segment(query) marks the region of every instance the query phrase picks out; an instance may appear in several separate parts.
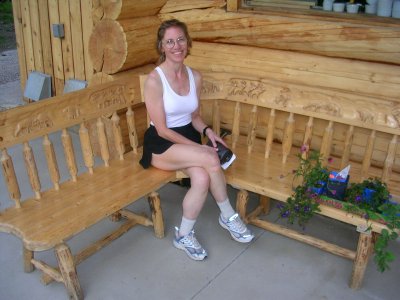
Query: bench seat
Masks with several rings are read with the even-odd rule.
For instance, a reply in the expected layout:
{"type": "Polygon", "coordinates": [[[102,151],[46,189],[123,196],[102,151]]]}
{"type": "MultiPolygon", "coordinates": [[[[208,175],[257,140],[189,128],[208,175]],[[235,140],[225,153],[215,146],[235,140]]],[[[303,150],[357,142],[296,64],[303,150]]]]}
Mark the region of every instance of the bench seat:
{"type": "MultiPolygon", "coordinates": [[[[233,164],[228,168],[225,175],[228,183],[237,189],[249,191],[276,200],[286,202],[287,198],[293,194],[293,186],[299,183],[293,182],[293,170],[297,169],[298,165],[298,157],[296,156],[301,150],[297,147],[293,147],[287,158],[286,163],[282,163],[282,156],[281,145],[276,143],[272,144],[271,153],[270,158],[266,159],[264,153],[265,141],[258,139],[254,140],[252,153],[248,154],[247,140],[244,136],[240,136],[236,145],[234,152],[237,157],[233,164]]],[[[321,211],[320,214],[325,216],[330,217],[355,226],[365,225],[365,219],[356,215],[348,213],[345,211],[321,204],[320,207],[321,211]]],[[[379,233],[387,226],[380,223],[371,221],[372,230],[379,233]]],[[[338,170],[333,162],[328,168],[334,170],[338,170]]],[[[352,168],[360,168],[356,163],[352,163],[352,168]]],[[[360,180],[357,176],[353,176],[352,181],[360,180]]],[[[246,214],[242,213],[243,217],[247,220],[246,214]]],[[[230,139],[226,139],[229,145],[230,139]]],[[[249,221],[251,224],[251,217],[249,221]]]]}
{"type": "Polygon", "coordinates": [[[69,181],[65,182],[61,185],[59,190],[48,190],[42,193],[41,199],[32,198],[24,201],[21,208],[12,207],[0,213],[0,231],[10,232],[20,237],[28,250],[35,251],[41,251],[50,249],[84,230],[90,226],[120,210],[137,200],[158,189],[168,182],[174,179],[176,173],[163,171],[151,168],[145,170],[139,165],[140,153],[136,154],[130,152],[125,155],[124,160],[112,160],[108,167],[102,166],[95,168],[94,174],[86,173],[79,176],[77,182],[69,181]]]}

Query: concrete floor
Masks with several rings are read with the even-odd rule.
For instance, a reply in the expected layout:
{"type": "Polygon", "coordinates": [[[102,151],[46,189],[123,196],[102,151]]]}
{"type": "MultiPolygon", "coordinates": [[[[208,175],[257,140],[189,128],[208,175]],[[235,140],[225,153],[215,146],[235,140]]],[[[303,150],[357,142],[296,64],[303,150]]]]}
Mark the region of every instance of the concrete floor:
{"type": "MultiPolygon", "coordinates": [[[[382,274],[377,271],[372,259],[367,269],[362,288],[356,292],[347,287],[352,269],[352,262],[281,236],[250,226],[257,236],[251,244],[241,244],[232,240],[226,231],[218,225],[218,208],[210,196],[195,226],[197,237],[209,253],[209,258],[202,262],[196,262],[189,259],[183,251],[175,249],[172,244],[173,227],[179,224],[181,216],[181,201],[186,191],[185,187],[169,184],[160,190],[166,233],[164,240],[155,238],[151,228],[136,227],[79,265],[77,271],[86,299],[200,299],[346,299],[399,299],[400,287],[400,241],[391,244],[390,249],[397,257],[390,270],[382,274]]],[[[22,246],[19,238],[0,232],[0,300],[25,299],[68,299],[64,286],[58,282],[45,286],[40,283],[40,272],[24,273],[22,266],[22,246]]],[[[320,216],[315,216],[307,227],[305,232],[338,244],[356,249],[357,235],[354,227],[320,216]]],[[[107,219],[68,241],[73,253],[105,234],[118,225],[107,219]]],[[[17,104],[20,100],[20,92],[14,89],[20,85],[17,82],[0,86],[0,105],[3,100],[12,101],[11,94],[17,104]]],[[[0,208],[3,209],[10,204],[2,173],[0,176],[0,208]]],[[[52,251],[37,253],[36,257],[44,261],[55,264],[55,258],[52,251]]],[[[150,212],[144,199],[129,207],[138,212],[150,212]]],[[[26,179],[20,178],[22,194],[28,195],[29,185],[26,179]]],[[[235,188],[228,188],[233,206],[236,193],[235,188]]],[[[276,220],[277,212],[276,207],[266,219],[276,220]]],[[[60,142],[55,142],[56,152],[61,153],[60,142]]],[[[23,168],[23,162],[13,161],[17,168],[23,168]]],[[[19,148],[9,150],[12,154],[21,152],[19,148]]],[[[251,205],[255,204],[256,196],[251,194],[251,205]]],[[[39,169],[43,167],[44,160],[38,159],[39,169]]],[[[66,170],[61,168],[62,178],[66,176],[66,170]]],[[[71,130],[73,138],[77,141],[77,135],[71,130]]],[[[50,185],[50,182],[43,182],[42,186],[50,185]]],[[[278,223],[286,223],[280,219],[278,223]]]]}

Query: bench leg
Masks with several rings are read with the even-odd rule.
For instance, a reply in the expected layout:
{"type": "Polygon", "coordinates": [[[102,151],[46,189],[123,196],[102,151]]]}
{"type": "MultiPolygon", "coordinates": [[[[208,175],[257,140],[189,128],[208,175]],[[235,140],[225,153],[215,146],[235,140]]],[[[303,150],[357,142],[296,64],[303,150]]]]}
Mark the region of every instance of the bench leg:
{"type": "Polygon", "coordinates": [[[73,257],[69,248],[66,244],[60,244],[55,247],[55,252],[58,262],[61,274],[70,299],[79,300],[83,299],[83,293],[78,279],[73,257]]]}
{"type": "Polygon", "coordinates": [[[262,209],[262,213],[265,214],[269,213],[270,211],[270,202],[271,202],[269,197],[262,195],[260,195],[260,197],[259,202],[262,209]]]}
{"type": "Polygon", "coordinates": [[[163,238],[164,236],[164,227],[163,216],[161,207],[161,203],[159,195],[157,192],[153,192],[148,196],[148,200],[150,208],[152,215],[152,219],[154,228],[155,236],[159,238],[163,238]]]}
{"type": "Polygon", "coordinates": [[[33,272],[35,268],[31,261],[34,257],[34,252],[23,247],[23,255],[24,271],[27,273],[33,272]]]}
{"type": "Polygon", "coordinates": [[[242,220],[247,223],[246,213],[247,203],[248,205],[249,196],[248,192],[245,190],[240,190],[237,195],[236,204],[236,209],[242,220]]]}
{"type": "Polygon", "coordinates": [[[369,233],[360,233],[355,261],[354,260],[352,275],[350,281],[350,288],[355,289],[360,289],[364,275],[368,263],[370,252],[371,254],[371,248],[373,244],[372,241],[372,235],[369,233]]]}

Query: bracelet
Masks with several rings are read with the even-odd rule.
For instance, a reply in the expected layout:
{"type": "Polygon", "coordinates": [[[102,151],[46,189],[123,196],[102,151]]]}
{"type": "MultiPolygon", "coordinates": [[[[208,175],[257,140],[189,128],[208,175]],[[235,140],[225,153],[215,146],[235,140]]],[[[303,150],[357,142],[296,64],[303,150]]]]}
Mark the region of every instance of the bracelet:
{"type": "Polygon", "coordinates": [[[203,137],[206,137],[206,133],[207,129],[211,129],[211,127],[207,126],[203,129],[202,134],[203,132],[203,137]]]}

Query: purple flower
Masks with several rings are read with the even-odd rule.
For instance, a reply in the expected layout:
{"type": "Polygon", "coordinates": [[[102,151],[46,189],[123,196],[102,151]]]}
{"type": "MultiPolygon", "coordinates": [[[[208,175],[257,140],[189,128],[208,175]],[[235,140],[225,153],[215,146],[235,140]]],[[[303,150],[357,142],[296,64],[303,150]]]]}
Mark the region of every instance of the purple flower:
{"type": "Polygon", "coordinates": [[[304,212],[310,212],[310,207],[308,205],[304,207],[304,212]]]}
{"type": "Polygon", "coordinates": [[[369,216],[366,212],[363,216],[366,220],[369,220],[369,216]]]}
{"type": "Polygon", "coordinates": [[[304,144],[303,144],[300,149],[300,152],[303,153],[308,151],[309,147],[308,145],[304,144]]]}
{"type": "Polygon", "coordinates": [[[290,211],[286,210],[288,211],[286,211],[282,213],[281,212],[281,217],[285,218],[289,216],[290,215],[290,211]]]}
{"type": "Polygon", "coordinates": [[[360,201],[361,203],[361,199],[362,199],[360,195],[357,195],[355,198],[355,202],[359,203],[360,201]]]}

